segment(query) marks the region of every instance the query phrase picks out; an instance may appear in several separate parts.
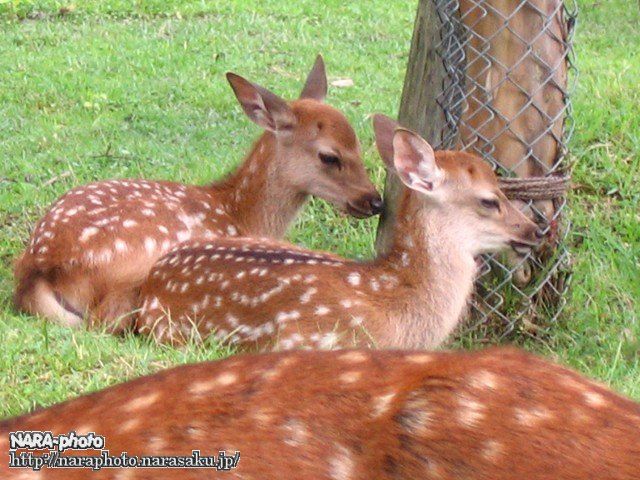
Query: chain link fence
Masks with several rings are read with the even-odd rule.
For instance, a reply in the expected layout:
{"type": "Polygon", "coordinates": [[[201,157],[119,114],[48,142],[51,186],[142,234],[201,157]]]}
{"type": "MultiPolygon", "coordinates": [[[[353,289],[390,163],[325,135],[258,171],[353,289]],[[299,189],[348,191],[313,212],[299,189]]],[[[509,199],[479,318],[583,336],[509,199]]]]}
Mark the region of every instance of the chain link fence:
{"type": "Polygon", "coordinates": [[[461,332],[480,339],[500,339],[520,333],[538,335],[556,320],[566,303],[565,293],[570,279],[570,258],[566,242],[570,224],[564,213],[570,166],[566,158],[567,147],[573,128],[570,97],[574,88],[576,75],[572,47],[572,40],[577,10],[575,2],[566,3],[561,0],[433,0],[440,23],[440,43],[436,49],[443,62],[445,73],[443,88],[436,101],[444,116],[445,126],[441,133],[440,149],[462,149],[476,153],[491,163],[502,177],[502,189],[537,221],[548,235],[541,250],[520,258],[514,254],[484,256],[471,314],[461,332]]]}

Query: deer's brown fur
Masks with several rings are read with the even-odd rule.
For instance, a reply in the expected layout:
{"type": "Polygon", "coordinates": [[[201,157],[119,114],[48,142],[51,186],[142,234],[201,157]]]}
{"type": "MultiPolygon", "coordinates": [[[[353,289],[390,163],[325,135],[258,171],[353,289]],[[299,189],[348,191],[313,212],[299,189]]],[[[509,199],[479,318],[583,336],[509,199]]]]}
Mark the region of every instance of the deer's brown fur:
{"type": "Polygon", "coordinates": [[[368,177],[360,156],[360,147],[354,131],[342,113],[322,101],[326,92],[324,65],[319,57],[308,79],[301,99],[288,103],[265,89],[234,74],[227,75],[240,103],[250,118],[265,129],[238,170],[224,181],[205,186],[142,180],[113,180],[94,183],[73,189],[58,200],[37,224],[26,250],[18,260],[15,269],[16,283],[15,302],[19,309],[70,325],[80,325],[89,316],[91,323],[106,323],[111,330],[119,331],[129,325],[137,296],[136,290],[156,260],[182,242],[240,235],[258,235],[281,238],[309,195],[315,195],[358,217],[379,213],[380,197],[368,177]],[[340,158],[340,166],[325,165],[318,156],[324,152],[340,158]]]}
{"type": "Polygon", "coordinates": [[[299,352],[234,357],[226,360],[178,367],[0,423],[0,476],[4,479],[83,479],[143,479],[258,478],[262,479],[305,478],[323,480],[415,479],[446,480],[469,478],[480,480],[637,480],[640,476],[640,406],[565,368],[515,349],[494,348],[479,352],[431,353],[412,351],[367,351],[299,352]],[[93,432],[104,436],[110,455],[191,455],[192,450],[200,450],[202,455],[241,452],[237,469],[226,472],[198,469],[104,469],[96,473],[80,469],[44,469],[37,475],[21,469],[7,469],[9,431],[42,430],[56,434],[93,432]]]}
{"type": "MultiPolygon", "coordinates": [[[[138,332],[150,333],[161,342],[181,343],[191,337],[200,338],[214,334],[246,349],[324,348],[371,345],[386,348],[432,348],[442,343],[456,326],[465,310],[476,272],[475,255],[499,250],[515,243],[533,245],[536,241],[536,226],[513,207],[499,190],[496,176],[488,165],[478,158],[462,152],[434,152],[429,149],[422,160],[421,149],[429,146],[416,135],[400,129],[394,138],[395,122],[378,116],[377,135],[379,143],[393,140],[401,150],[394,157],[384,159],[395,168],[408,185],[400,204],[394,244],[388,253],[370,262],[355,262],[322,252],[300,249],[284,243],[238,238],[201,242],[200,244],[183,247],[160,259],[141,288],[141,311],[137,321],[138,332]],[[500,210],[487,210],[481,202],[490,199],[500,210]]],[[[394,149],[380,149],[383,154],[394,156],[394,149]]]]}

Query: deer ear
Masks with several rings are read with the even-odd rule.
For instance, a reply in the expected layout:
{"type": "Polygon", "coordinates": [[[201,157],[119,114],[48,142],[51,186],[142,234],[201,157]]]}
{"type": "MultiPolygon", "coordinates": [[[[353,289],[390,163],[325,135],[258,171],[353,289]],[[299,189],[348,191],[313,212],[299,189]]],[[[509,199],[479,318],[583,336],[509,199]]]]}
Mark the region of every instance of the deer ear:
{"type": "Polygon", "coordinates": [[[383,161],[388,168],[394,168],[393,142],[394,134],[399,125],[396,121],[385,115],[379,114],[373,114],[373,125],[377,149],[383,161]]]}
{"type": "Polygon", "coordinates": [[[427,142],[414,132],[400,128],[396,130],[393,139],[394,162],[395,168],[402,182],[408,187],[414,190],[430,195],[441,185],[445,177],[444,172],[437,164],[435,158],[435,154],[432,148],[427,142]]]}
{"type": "Polygon", "coordinates": [[[295,115],[286,101],[263,87],[253,83],[236,74],[229,72],[226,76],[238,100],[244,111],[251,120],[263,128],[276,133],[286,133],[291,131],[295,125],[296,121],[295,115]]]}
{"type": "Polygon", "coordinates": [[[299,98],[310,98],[319,101],[323,101],[326,97],[328,87],[327,86],[327,79],[325,69],[325,65],[322,56],[318,55],[313,67],[307,77],[305,84],[299,98]]]}

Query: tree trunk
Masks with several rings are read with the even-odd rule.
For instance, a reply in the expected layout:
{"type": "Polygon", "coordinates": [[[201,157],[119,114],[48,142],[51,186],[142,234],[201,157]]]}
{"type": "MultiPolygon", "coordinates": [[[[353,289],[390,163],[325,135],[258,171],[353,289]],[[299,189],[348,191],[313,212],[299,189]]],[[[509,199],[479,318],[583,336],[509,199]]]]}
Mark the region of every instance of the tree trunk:
{"type": "MultiPolygon", "coordinates": [[[[441,22],[433,0],[420,0],[416,18],[398,118],[401,125],[417,132],[435,147],[439,145],[445,125],[444,113],[437,103],[438,96],[442,90],[446,76],[444,65],[437,50],[441,37],[441,22]]],[[[380,220],[377,233],[376,246],[378,253],[384,254],[390,246],[396,220],[397,202],[403,186],[395,174],[386,176],[385,191],[385,210],[380,220]]]]}

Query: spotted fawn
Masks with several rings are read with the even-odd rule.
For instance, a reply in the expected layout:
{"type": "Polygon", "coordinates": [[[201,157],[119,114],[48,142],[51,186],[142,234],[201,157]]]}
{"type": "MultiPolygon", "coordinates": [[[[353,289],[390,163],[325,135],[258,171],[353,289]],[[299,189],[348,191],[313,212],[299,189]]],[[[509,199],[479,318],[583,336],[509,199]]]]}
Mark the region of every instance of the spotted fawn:
{"type": "Polygon", "coordinates": [[[85,323],[105,324],[116,333],[129,325],[137,296],[136,288],[159,258],[180,243],[192,240],[251,235],[281,238],[310,194],[322,198],[356,217],[364,217],[379,213],[382,207],[381,199],[365,171],[356,134],[343,114],[323,101],[328,87],[323,60],[319,55],[299,99],[289,103],[264,88],[231,73],[226,76],[240,104],[250,119],[265,129],[238,170],[221,182],[206,186],[196,186],[162,181],[132,180],[103,181],[75,188],[60,198],[37,224],[27,248],[17,262],[15,302],[19,309],[73,326],[85,323]]]}
{"type": "Polygon", "coordinates": [[[536,226],[514,207],[499,190],[496,176],[487,163],[469,154],[450,151],[434,152],[427,142],[414,133],[401,128],[388,117],[375,116],[374,126],[378,148],[387,166],[399,176],[406,187],[400,203],[394,243],[387,253],[370,262],[349,261],[331,254],[305,250],[286,244],[266,240],[229,238],[207,241],[177,249],[159,260],[142,286],[137,331],[155,336],[158,341],[179,344],[191,338],[205,338],[210,335],[244,348],[272,349],[315,348],[323,349],[360,346],[384,348],[433,348],[442,343],[459,322],[471,293],[476,272],[476,255],[511,247],[521,251],[535,245],[541,235],[536,226]]]}
{"type": "MultiPolygon", "coordinates": [[[[417,479],[450,480],[466,478],[481,480],[638,480],[640,476],[640,406],[565,368],[515,349],[496,348],[475,352],[446,352],[353,350],[331,351],[296,351],[233,357],[225,360],[177,367],[0,423],[0,477],[4,479],[184,479],[218,478],[223,479],[412,480],[417,479]],[[10,431],[51,431],[54,435],[70,433],[102,435],[110,455],[190,456],[194,449],[205,455],[241,452],[237,467],[220,473],[210,469],[105,469],[95,472],[84,469],[54,469],[45,467],[37,474],[24,469],[7,469],[10,431]]],[[[61,455],[78,455],[84,452],[70,451],[61,455]]]]}

